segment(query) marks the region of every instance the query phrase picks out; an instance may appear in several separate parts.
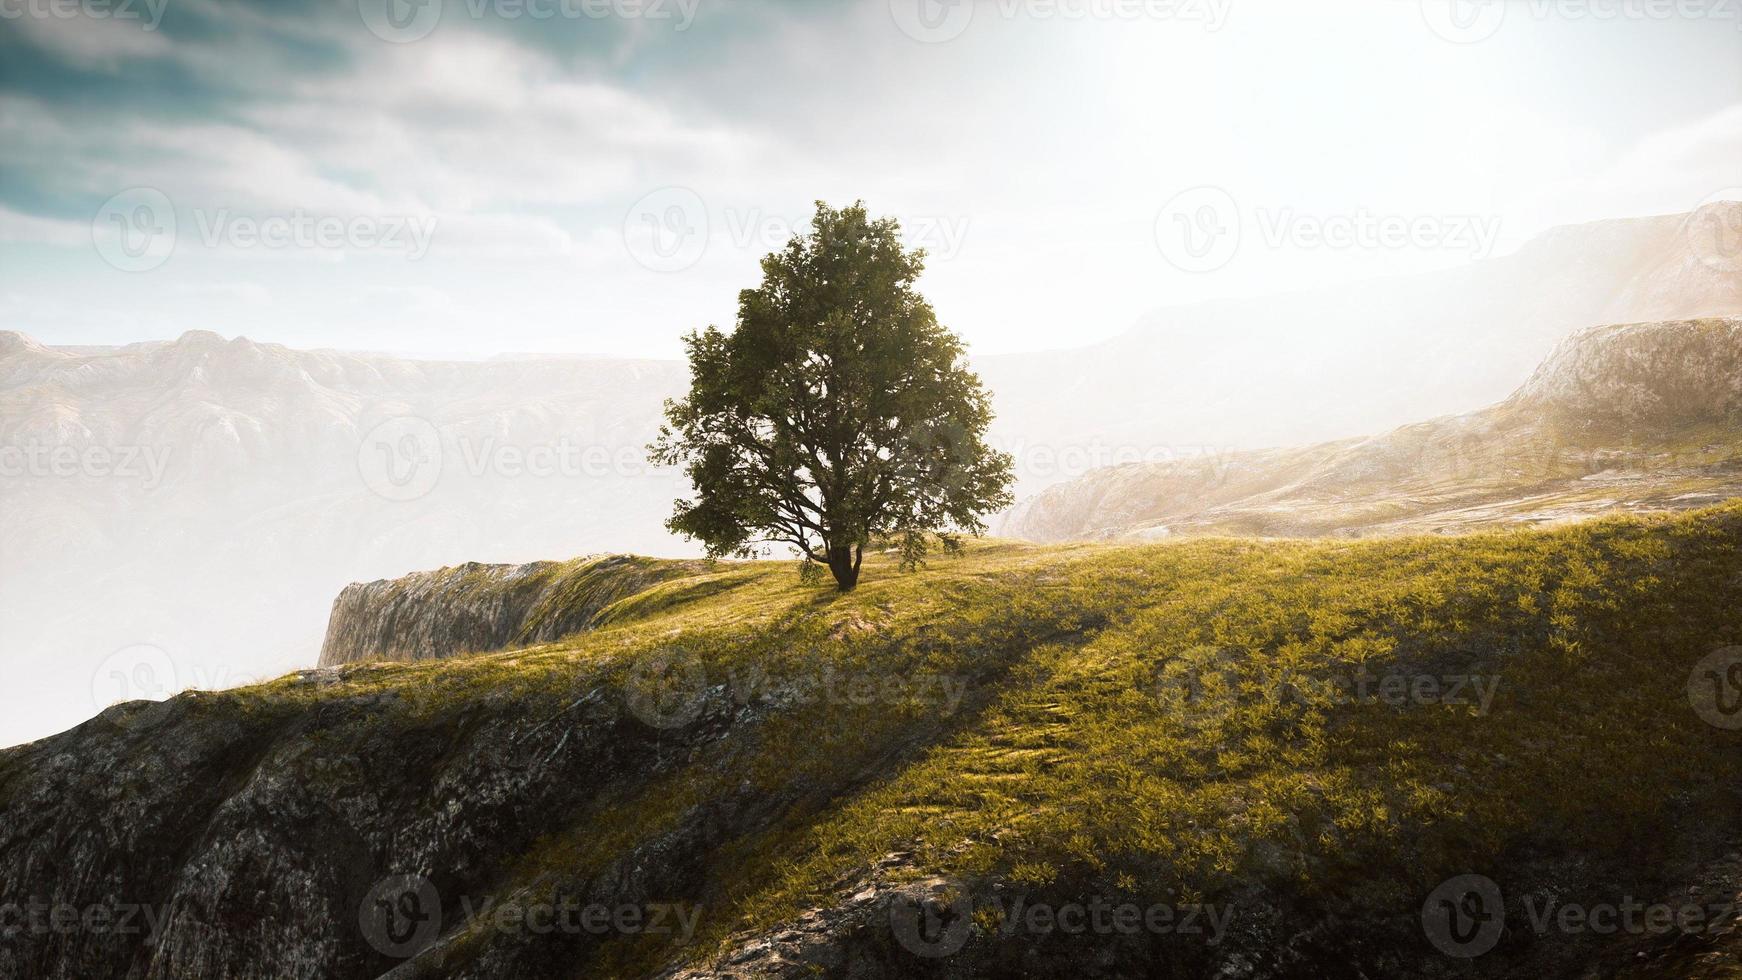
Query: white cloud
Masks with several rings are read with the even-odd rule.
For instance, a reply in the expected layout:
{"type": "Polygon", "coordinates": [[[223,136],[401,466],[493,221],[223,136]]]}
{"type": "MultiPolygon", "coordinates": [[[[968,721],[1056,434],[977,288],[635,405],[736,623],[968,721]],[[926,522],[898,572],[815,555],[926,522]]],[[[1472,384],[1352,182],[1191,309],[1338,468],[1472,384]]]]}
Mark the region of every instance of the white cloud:
{"type": "Polygon", "coordinates": [[[6,19],[37,45],[59,54],[72,63],[88,69],[119,71],[131,60],[160,57],[170,54],[174,46],[156,28],[165,0],[128,5],[125,16],[112,15],[100,18],[52,13],[45,15],[12,16],[6,19]]]}
{"type": "MultiPolygon", "coordinates": [[[[169,278],[240,275],[270,285],[278,301],[259,320],[296,338],[360,313],[341,299],[387,276],[397,288],[431,282],[454,295],[455,343],[491,344],[510,320],[526,346],[670,351],[677,330],[730,317],[736,291],[757,276],[756,257],[778,243],[744,230],[770,220],[789,230],[806,221],[813,200],[865,200],[876,212],[959,231],[957,250],[935,241],[924,287],[948,322],[982,351],[1057,346],[1065,323],[1074,342],[1115,334],[1153,307],[1463,262],[1461,251],[1266,248],[1254,239],[1224,271],[1194,276],[1170,268],[1156,248],[1152,222],[1175,192],[1206,182],[1226,186],[1246,209],[1289,207],[1316,220],[1351,214],[1501,216],[1504,250],[1552,223],[1686,208],[1737,178],[1739,106],[1697,124],[1648,135],[1640,118],[1591,110],[1624,74],[1641,99],[1662,97],[1648,44],[1633,63],[1583,75],[1559,23],[1527,24],[1489,45],[1449,46],[1426,29],[1413,6],[1379,12],[1351,4],[1304,12],[1261,3],[1214,33],[1197,24],[986,17],[949,44],[920,44],[897,29],[885,4],[790,16],[745,7],[725,32],[705,18],[679,40],[644,23],[612,24],[611,42],[584,56],[458,17],[415,44],[380,43],[349,7],[310,18],[204,0],[185,0],[194,14],[222,18],[225,30],[153,51],[213,86],[223,110],[192,119],[183,105],[155,114],[0,95],[0,164],[33,175],[42,200],[100,200],[133,185],[161,188],[184,216],[177,255],[158,274],[128,284],[142,292],[169,278]],[[401,264],[339,250],[202,248],[193,209],[248,216],[427,217],[438,221],[427,260],[401,264]],[[679,274],[657,275],[637,264],[621,238],[630,203],[668,184],[695,189],[712,219],[706,254],[679,274]],[[1585,82],[1515,92],[1519,79],[1552,69],[1585,82]],[[312,68],[311,48],[334,55],[312,68]]],[[[14,213],[0,233],[71,242],[81,226],[31,223],[14,213]]]]}
{"type": "Polygon", "coordinates": [[[25,214],[4,206],[0,204],[0,241],[15,243],[33,243],[60,246],[87,246],[91,244],[92,231],[89,223],[47,218],[25,214]]]}
{"type": "Polygon", "coordinates": [[[432,252],[442,257],[465,256],[488,256],[498,258],[525,258],[540,259],[559,258],[573,254],[576,244],[570,233],[550,218],[540,215],[485,213],[444,213],[436,216],[438,221],[432,240],[432,252]]]}

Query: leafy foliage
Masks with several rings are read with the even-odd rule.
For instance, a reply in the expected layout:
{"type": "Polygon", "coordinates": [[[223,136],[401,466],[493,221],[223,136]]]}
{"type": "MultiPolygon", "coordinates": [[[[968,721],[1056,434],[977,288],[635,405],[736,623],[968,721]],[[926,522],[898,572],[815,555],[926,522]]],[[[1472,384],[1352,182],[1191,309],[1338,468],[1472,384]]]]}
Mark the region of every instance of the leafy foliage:
{"type": "Polygon", "coordinates": [[[962,343],[941,325],[914,285],[923,267],[923,251],[903,248],[894,219],[871,220],[860,203],[837,211],[819,202],[811,231],[762,259],[763,284],[741,292],[737,326],[730,335],[713,326],[685,337],[692,378],[688,398],[666,404],[667,423],[651,449],[656,460],[686,467],[697,497],[678,501],[667,527],[703,542],[711,555],[750,556],[768,542],[792,545],[805,560],[828,564],[843,590],[855,585],[865,546],[880,538],[897,542],[906,568],[919,563],[933,534],[953,550],[961,533],[983,533],[983,515],[1009,504],[1010,459],[982,442],[991,414],[988,396],[965,365],[962,343]]]}

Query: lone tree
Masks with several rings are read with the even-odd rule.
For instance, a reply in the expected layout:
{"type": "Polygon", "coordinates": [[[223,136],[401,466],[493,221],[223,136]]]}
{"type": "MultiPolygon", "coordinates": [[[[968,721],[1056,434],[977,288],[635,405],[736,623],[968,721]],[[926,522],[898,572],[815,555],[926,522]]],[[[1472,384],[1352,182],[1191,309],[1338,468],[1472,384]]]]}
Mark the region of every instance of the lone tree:
{"type": "Polygon", "coordinates": [[[865,547],[875,539],[898,543],[904,568],[916,565],[926,553],[928,534],[957,549],[961,533],[984,533],[983,515],[1008,505],[1011,459],[982,442],[991,415],[988,396],[964,363],[964,348],[913,286],[923,267],[923,249],[904,250],[894,219],[870,220],[862,203],[836,210],[819,201],[811,231],[762,259],[762,285],[740,292],[736,330],[728,334],[712,326],[684,337],[691,373],[689,397],[665,404],[666,425],[649,449],[655,461],[686,467],[696,499],[678,501],[667,528],[703,542],[710,555],[752,556],[764,543],[790,543],[810,563],[826,563],[842,592],[855,587],[865,547]]]}

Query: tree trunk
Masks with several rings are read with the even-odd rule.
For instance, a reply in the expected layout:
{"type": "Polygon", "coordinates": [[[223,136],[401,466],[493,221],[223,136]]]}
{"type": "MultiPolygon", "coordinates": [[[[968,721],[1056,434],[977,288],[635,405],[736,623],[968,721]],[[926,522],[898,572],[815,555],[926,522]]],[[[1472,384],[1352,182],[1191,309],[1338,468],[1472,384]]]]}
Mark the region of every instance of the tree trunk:
{"type": "Polygon", "coordinates": [[[858,578],[862,556],[862,547],[842,546],[830,546],[828,550],[829,568],[837,583],[839,591],[846,592],[854,588],[858,578]]]}

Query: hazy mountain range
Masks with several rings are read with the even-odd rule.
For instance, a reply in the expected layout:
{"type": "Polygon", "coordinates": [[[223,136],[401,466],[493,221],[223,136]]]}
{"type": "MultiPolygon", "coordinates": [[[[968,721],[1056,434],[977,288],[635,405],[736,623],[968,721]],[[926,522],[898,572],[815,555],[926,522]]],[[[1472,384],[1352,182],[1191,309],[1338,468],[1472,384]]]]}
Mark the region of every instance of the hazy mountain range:
{"type": "Polygon", "coordinates": [[[1309,536],[1468,530],[1495,525],[1549,523],[1606,512],[1690,509],[1742,495],[1742,317],[1592,327],[1567,340],[1509,399],[1481,411],[1408,425],[1376,437],[1328,442],[1301,448],[1219,453],[1187,460],[1103,468],[1026,499],[1001,522],[999,533],[1041,540],[1214,533],[1271,536],[1309,536]]]}
{"type": "MultiPolygon", "coordinates": [[[[1079,349],[981,359],[976,367],[998,395],[999,434],[1010,445],[1081,447],[1096,443],[1164,461],[1206,451],[1284,446],[1369,434],[1397,424],[1473,409],[1505,398],[1567,335],[1592,325],[1742,314],[1742,202],[1721,202],[1690,215],[1621,219],[1557,228],[1530,241],[1516,253],[1444,271],[1290,294],[1269,295],[1156,311],[1114,340],[1079,349]]],[[[1037,474],[1031,463],[1025,491],[1081,472],[1037,474]]]]}
{"type": "MultiPolygon", "coordinates": [[[[541,356],[462,363],[292,348],[203,332],[114,348],[42,346],[23,332],[0,332],[0,664],[9,692],[91,690],[89,701],[12,703],[0,723],[0,744],[63,728],[118,698],[153,695],[182,686],[222,687],[315,662],[331,602],[345,584],[465,561],[514,562],[598,552],[694,553],[660,528],[682,481],[646,468],[639,451],[655,431],[662,399],[683,390],[684,366],[667,361],[541,356]]],[[[1499,400],[1569,333],[1594,324],[1742,314],[1742,262],[1716,229],[1742,228],[1742,205],[1726,204],[1704,214],[1610,221],[1553,230],[1513,255],[1431,275],[1159,311],[1116,339],[1084,348],[976,359],[999,411],[993,442],[1018,453],[1024,495],[1120,460],[1162,460],[1350,436],[1499,400]]]]}

